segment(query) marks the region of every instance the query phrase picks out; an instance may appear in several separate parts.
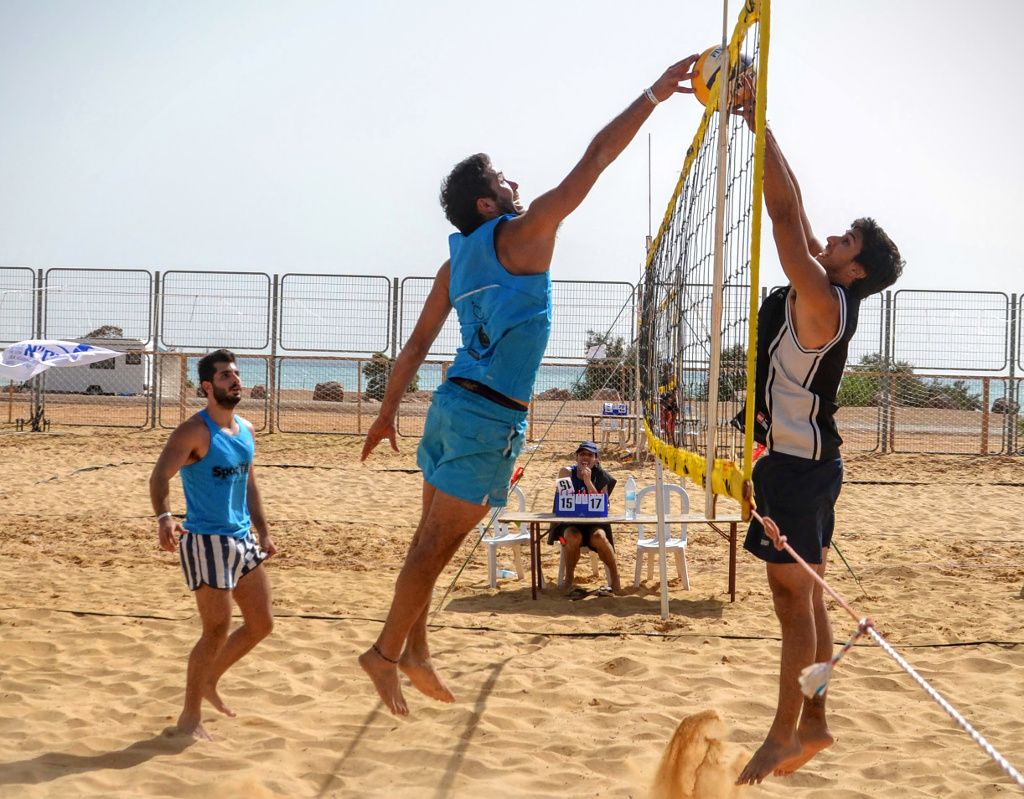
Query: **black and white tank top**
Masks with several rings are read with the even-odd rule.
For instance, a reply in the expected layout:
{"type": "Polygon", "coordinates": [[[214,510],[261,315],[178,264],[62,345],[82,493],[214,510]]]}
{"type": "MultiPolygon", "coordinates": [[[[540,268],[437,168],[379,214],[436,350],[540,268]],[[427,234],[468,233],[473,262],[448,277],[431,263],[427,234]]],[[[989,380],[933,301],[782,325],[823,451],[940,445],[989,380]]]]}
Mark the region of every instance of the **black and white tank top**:
{"type": "Polygon", "coordinates": [[[832,285],[840,303],[840,322],[835,337],[818,349],[806,349],[797,341],[789,296],[791,286],[776,289],[766,298],[758,316],[758,347],[755,419],[755,438],[773,451],[815,460],[838,458],[842,441],[833,418],[838,407],[836,399],[846,362],[849,342],[856,330],[860,302],[841,286],[832,285]]]}

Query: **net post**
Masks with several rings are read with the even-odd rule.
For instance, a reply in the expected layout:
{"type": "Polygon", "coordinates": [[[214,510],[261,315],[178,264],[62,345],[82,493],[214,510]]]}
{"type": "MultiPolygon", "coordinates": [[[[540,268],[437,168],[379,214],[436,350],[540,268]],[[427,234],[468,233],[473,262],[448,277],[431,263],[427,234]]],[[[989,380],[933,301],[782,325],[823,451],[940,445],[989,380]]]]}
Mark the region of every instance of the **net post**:
{"type": "Polygon", "coordinates": [[[666,538],[664,479],[662,463],[660,458],[655,458],[656,480],[656,500],[655,504],[657,519],[656,525],[658,541],[659,563],[660,598],[661,619],[666,621],[669,617],[669,607],[666,548],[665,542],[666,538]]]}
{"type": "Polygon", "coordinates": [[[728,95],[730,68],[728,41],[728,0],[723,0],[722,55],[717,78],[719,88],[717,165],[716,170],[716,206],[715,210],[712,315],[710,331],[710,372],[708,381],[705,484],[705,514],[707,518],[715,519],[715,506],[713,484],[714,465],[717,445],[718,403],[720,376],[723,288],[726,182],[728,167],[728,95]]]}

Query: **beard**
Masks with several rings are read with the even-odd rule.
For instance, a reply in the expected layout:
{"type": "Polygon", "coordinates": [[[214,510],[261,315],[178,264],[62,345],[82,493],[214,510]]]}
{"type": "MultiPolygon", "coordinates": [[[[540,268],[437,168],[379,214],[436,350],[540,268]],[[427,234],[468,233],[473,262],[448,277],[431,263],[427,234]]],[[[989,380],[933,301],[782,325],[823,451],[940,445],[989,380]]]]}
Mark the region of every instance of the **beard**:
{"type": "Polygon", "coordinates": [[[233,396],[226,391],[213,386],[213,398],[216,404],[227,409],[233,409],[240,402],[241,396],[233,396]]]}
{"type": "Polygon", "coordinates": [[[520,215],[524,212],[522,207],[517,207],[514,199],[509,199],[499,198],[498,205],[502,215],[512,214],[513,215],[520,215]]]}

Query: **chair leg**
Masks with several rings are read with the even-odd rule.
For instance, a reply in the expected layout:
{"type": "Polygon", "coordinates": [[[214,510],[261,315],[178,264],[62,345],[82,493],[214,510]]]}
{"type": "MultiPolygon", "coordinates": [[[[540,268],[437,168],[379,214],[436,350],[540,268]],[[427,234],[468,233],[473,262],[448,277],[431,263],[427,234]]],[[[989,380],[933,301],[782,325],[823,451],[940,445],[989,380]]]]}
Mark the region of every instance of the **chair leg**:
{"type": "Polygon", "coordinates": [[[497,588],[497,580],[496,576],[497,572],[496,563],[496,548],[488,545],[488,578],[490,588],[497,588]]]}
{"type": "Polygon", "coordinates": [[[644,555],[644,551],[639,547],[637,549],[635,565],[634,587],[639,587],[641,580],[641,573],[644,555]]]}
{"type": "Polygon", "coordinates": [[[511,546],[513,554],[514,563],[518,579],[522,580],[524,576],[523,566],[521,560],[521,547],[518,543],[511,546]]]}
{"type": "Polygon", "coordinates": [[[676,561],[677,569],[683,585],[683,590],[690,590],[690,585],[689,581],[686,557],[685,550],[677,549],[676,554],[676,561]]]}
{"type": "Polygon", "coordinates": [[[564,546],[560,544],[559,547],[560,555],[557,582],[557,587],[560,589],[564,587],[565,565],[565,550],[564,546]]]}

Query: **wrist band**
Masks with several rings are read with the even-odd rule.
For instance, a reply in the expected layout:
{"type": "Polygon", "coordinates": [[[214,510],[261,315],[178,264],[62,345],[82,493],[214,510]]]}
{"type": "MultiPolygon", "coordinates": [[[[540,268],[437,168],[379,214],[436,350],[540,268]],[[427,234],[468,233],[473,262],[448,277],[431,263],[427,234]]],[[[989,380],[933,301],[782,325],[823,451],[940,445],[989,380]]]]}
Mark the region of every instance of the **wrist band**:
{"type": "Polygon", "coordinates": [[[644,89],[644,93],[649,101],[654,105],[656,105],[660,102],[650,87],[644,89]]]}
{"type": "Polygon", "coordinates": [[[173,513],[169,511],[157,515],[156,519],[158,522],[165,518],[173,516],[173,513]]]}

